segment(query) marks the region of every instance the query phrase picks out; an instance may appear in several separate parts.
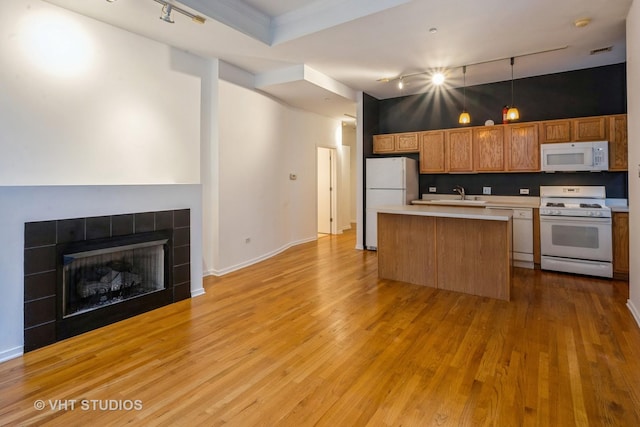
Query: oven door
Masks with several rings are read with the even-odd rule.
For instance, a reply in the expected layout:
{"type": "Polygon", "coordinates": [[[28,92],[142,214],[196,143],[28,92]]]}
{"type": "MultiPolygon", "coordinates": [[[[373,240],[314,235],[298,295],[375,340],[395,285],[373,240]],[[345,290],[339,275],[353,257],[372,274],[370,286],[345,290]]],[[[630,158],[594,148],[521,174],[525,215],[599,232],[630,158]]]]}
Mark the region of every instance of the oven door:
{"type": "Polygon", "coordinates": [[[577,259],[612,262],[612,247],[611,218],[566,217],[558,216],[540,216],[540,229],[541,255],[577,259]]]}

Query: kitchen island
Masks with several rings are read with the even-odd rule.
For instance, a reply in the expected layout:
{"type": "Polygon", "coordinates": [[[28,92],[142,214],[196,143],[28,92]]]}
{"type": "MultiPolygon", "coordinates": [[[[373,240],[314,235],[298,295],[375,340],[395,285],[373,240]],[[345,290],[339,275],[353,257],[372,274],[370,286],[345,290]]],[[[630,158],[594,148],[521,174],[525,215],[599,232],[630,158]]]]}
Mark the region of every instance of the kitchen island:
{"type": "Polygon", "coordinates": [[[508,210],[442,206],[402,205],[378,208],[378,274],[380,278],[396,280],[442,289],[506,300],[510,299],[511,277],[512,213],[508,210]]]}

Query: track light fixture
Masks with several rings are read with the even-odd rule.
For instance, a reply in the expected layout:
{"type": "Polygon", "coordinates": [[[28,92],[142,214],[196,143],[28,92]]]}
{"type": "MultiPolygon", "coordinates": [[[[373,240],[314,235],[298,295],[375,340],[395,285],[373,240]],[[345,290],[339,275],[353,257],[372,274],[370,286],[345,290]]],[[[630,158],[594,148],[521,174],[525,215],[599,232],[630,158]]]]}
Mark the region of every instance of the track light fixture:
{"type": "MultiPolygon", "coordinates": [[[[171,12],[175,11],[189,18],[193,21],[200,24],[204,24],[206,20],[205,18],[199,15],[196,15],[169,2],[165,0],[153,0],[162,5],[162,10],[161,14],[159,18],[160,19],[168,23],[175,23],[171,17],[171,12]]],[[[117,0],[106,0],[107,2],[112,3],[117,0]]]]}
{"type": "Polygon", "coordinates": [[[205,18],[199,15],[193,14],[165,0],[153,0],[163,6],[162,13],[160,19],[166,22],[171,23],[175,23],[171,18],[171,12],[175,11],[190,18],[193,21],[200,24],[204,24],[205,18]]]}
{"type": "MultiPolygon", "coordinates": [[[[400,82],[404,79],[427,74],[431,76],[431,83],[437,86],[445,82],[445,73],[453,69],[462,68],[462,66],[453,66],[451,67],[443,67],[440,72],[428,71],[418,72],[410,74],[404,74],[398,77],[383,77],[376,80],[379,82],[385,83],[398,81],[398,88],[401,89],[404,87],[404,82],[400,82]]],[[[468,64],[466,66],[473,66],[511,59],[512,63],[512,82],[513,80],[513,64],[514,58],[536,55],[544,53],[552,52],[567,49],[568,45],[559,47],[535,52],[521,54],[513,57],[499,58],[468,64]]],[[[163,0],[154,0],[160,2],[163,0]]]]}

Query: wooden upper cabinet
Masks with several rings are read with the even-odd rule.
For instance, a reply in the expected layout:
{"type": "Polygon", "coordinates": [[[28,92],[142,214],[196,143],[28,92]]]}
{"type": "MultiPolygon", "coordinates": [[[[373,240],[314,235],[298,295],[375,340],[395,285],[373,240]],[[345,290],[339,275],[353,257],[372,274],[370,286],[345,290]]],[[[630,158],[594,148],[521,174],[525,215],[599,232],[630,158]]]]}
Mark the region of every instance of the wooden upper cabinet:
{"type": "Polygon", "coordinates": [[[406,152],[408,153],[413,152],[419,152],[418,132],[411,132],[409,133],[401,133],[395,135],[395,152],[406,152]]]}
{"type": "Polygon", "coordinates": [[[539,122],[540,128],[540,143],[550,143],[571,142],[571,132],[572,124],[571,120],[567,119],[565,120],[552,120],[539,122]]]}
{"type": "Polygon", "coordinates": [[[373,153],[390,153],[395,151],[395,139],[393,134],[388,134],[384,135],[373,135],[373,153]]]}
{"type": "Polygon", "coordinates": [[[449,172],[473,172],[473,148],[472,129],[454,129],[446,132],[446,144],[449,172]]]}
{"type": "Polygon", "coordinates": [[[572,119],[573,129],[573,141],[601,141],[606,140],[606,117],[592,117],[572,119]]]}
{"type": "Polygon", "coordinates": [[[430,131],[428,132],[422,132],[419,134],[420,144],[420,173],[442,173],[447,172],[446,157],[446,150],[445,131],[430,131]]]}
{"type": "Polygon", "coordinates": [[[534,172],[540,170],[540,157],[538,131],[538,127],[537,123],[523,123],[521,124],[514,124],[508,125],[505,130],[506,169],[509,171],[530,171],[534,172]]]}
{"type": "Polygon", "coordinates": [[[386,134],[373,136],[373,152],[382,154],[387,153],[417,153],[419,150],[418,132],[408,132],[406,133],[386,134]]]}
{"type": "Polygon", "coordinates": [[[608,117],[609,121],[609,170],[628,170],[628,147],[627,124],[627,115],[616,115],[608,117]]]}
{"type": "Polygon", "coordinates": [[[475,171],[505,171],[505,165],[504,128],[504,126],[487,126],[481,127],[473,128],[474,167],[475,171]]]}

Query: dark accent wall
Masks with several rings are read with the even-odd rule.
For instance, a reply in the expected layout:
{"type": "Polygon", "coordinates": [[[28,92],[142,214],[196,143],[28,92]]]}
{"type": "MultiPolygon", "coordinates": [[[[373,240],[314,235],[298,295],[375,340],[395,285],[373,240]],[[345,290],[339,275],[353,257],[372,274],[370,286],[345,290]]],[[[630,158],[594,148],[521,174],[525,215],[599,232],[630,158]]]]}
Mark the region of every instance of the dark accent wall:
{"type": "MultiPolygon", "coordinates": [[[[518,108],[522,118],[519,122],[626,113],[626,63],[561,73],[514,80],[514,103],[518,108]]],[[[457,122],[463,103],[462,88],[450,89],[437,88],[429,93],[379,100],[378,133],[391,133],[462,127],[457,122]]],[[[511,101],[511,81],[493,83],[467,87],[467,109],[471,116],[471,126],[482,126],[489,118],[497,124],[502,122],[502,108],[511,101]]]]}
{"type": "MultiPolygon", "coordinates": [[[[519,108],[522,122],[626,113],[626,63],[514,80],[514,104],[519,108]]],[[[364,122],[369,124],[363,136],[365,157],[378,157],[372,154],[372,134],[379,134],[463,127],[456,122],[462,107],[462,88],[452,89],[438,88],[428,93],[381,100],[369,97],[364,112],[364,122]],[[371,125],[367,115],[377,112],[377,126],[371,125]],[[372,105],[377,102],[377,108],[372,105]]],[[[606,185],[607,197],[627,198],[627,172],[604,172],[600,173],[521,173],[420,175],[420,194],[427,193],[429,186],[435,186],[440,194],[450,194],[455,185],[463,185],[469,194],[482,194],[482,186],[491,186],[493,195],[519,195],[519,188],[530,188],[530,195],[538,195],[540,185],[606,185]]],[[[511,81],[493,83],[467,87],[467,107],[472,119],[471,126],[481,126],[489,118],[497,124],[502,122],[502,107],[511,101],[511,81]]],[[[418,158],[414,153],[407,157],[418,158]]]]}
{"type": "Polygon", "coordinates": [[[428,192],[429,187],[436,187],[439,194],[457,194],[452,189],[458,185],[463,186],[468,194],[478,195],[482,194],[483,187],[491,187],[492,195],[513,196],[518,196],[521,188],[528,188],[531,196],[539,196],[539,187],[553,185],[606,185],[607,198],[626,198],[628,193],[626,172],[575,172],[573,173],[549,173],[471,174],[426,174],[420,175],[420,183],[421,195],[428,192]]]}

